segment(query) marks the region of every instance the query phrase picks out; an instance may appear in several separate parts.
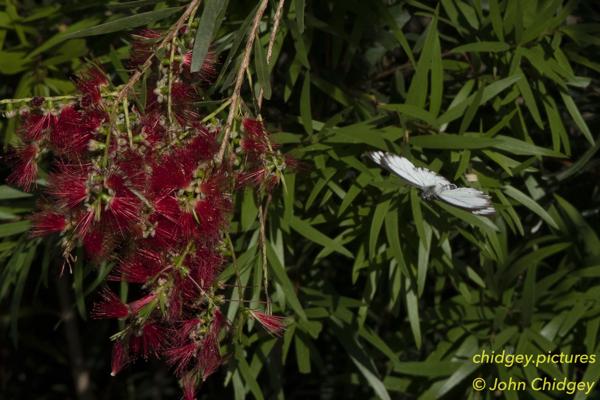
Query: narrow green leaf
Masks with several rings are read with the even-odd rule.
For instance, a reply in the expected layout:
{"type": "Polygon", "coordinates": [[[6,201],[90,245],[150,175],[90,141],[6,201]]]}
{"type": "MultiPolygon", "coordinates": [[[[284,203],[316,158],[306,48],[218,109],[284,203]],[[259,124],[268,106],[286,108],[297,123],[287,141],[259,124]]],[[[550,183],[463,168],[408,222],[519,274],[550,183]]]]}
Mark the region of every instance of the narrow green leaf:
{"type": "Polygon", "coordinates": [[[409,104],[385,104],[380,106],[381,109],[383,109],[397,112],[401,115],[410,117],[415,119],[424,121],[431,125],[435,125],[436,118],[435,114],[420,107],[409,104]]]}
{"type": "Polygon", "coordinates": [[[310,352],[308,347],[304,341],[307,339],[302,338],[302,334],[296,334],[294,337],[295,350],[298,368],[300,373],[307,374],[311,372],[310,356],[310,352]]]}
{"type": "Polygon", "coordinates": [[[92,27],[83,29],[72,33],[65,36],[64,39],[71,39],[99,35],[116,32],[150,24],[157,21],[164,19],[182,10],[184,7],[174,7],[158,10],[150,11],[122,18],[92,27]]]}
{"type": "Polygon", "coordinates": [[[370,229],[369,240],[369,254],[372,259],[376,257],[376,247],[380,232],[383,225],[384,219],[389,209],[391,202],[389,199],[378,204],[375,209],[372,220],[370,229]]]}
{"type": "Polygon", "coordinates": [[[432,59],[437,35],[437,15],[431,21],[427,29],[424,46],[415,70],[415,73],[412,79],[406,99],[406,104],[411,104],[420,108],[424,108],[428,92],[428,75],[431,68],[432,59]]]}
{"type": "Polygon", "coordinates": [[[406,304],[409,321],[410,325],[417,348],[421,348],[422,342],[419,313],[418,298],[416,292],[416,288],[407,275],[405,282],[406,304]]]}
{"type": "Polygon", "coordinates": [[[536,214],[549,225],[556,229],[559,229],[558,226],[552,217],[536,202],[524,193],[513,187],[509,185],[504,187],[504,193],[506,194],[536,214]]]}
{"type": "Polygon", "coordinates": [[[305,20],[305,0],[293,0],[294,2],[294,7],[296,15],[296,21],[298,26],[298,30],[301,35],[304,31],[305,25],[304,18],[305,20]]]}
{"type": "Polygon", "coordinates": [[[269,70],[266,59],[265,53],[261,43],[257,38],[254,42],[254,59],[256,72],[258,77],[258,81],[263,90],[264,96],[267,100],[271,98],[271,87],[269,70]]]}
{"type": "Polygon", "coordinates": [[[490,18],[492,22],[492,25],[494,32],[499,39],[503,41],[504,39],[504,35],[503,26],[500,8],[497,0],[489,0],[489,4],[490,18]]]}
{"type": "Polygon", "coordinates": [[[349,332],[352,332],[348,328],[343,326],[341,322],[334,319],[333,322],[332,327],[335,333],[335,337],[341,342],[348,355],[363,376],[375,392],[378,397],[383,400],[391,400],[391,399],[382,381],[379,379],[374,371],[374,363],[366,351],[357,340],[355,337],[350,335],[349,332]]]}
{"type": "Polygon", "coordinates": [[[0,200],[7,200],[25,198],[33,196],[30,193],[22,192],[9,186],[5,185],[0,185],[0,200]]]}
{"type": "Polygon", "coordinates": [[[590,144],[594,146],[594,140],[590,130],[582,116],[579,110],[572,97],[565,92],[561,91],[560,93],[564,103],[575,123],[581,131],[590,144]]]}
{"type": "Polygon", "coordinates": [[[31,225],[30,221],[17,221],[19,222],[14,222],[0,225],[0,238],[1,238],[18,234],[25,232],[29,229],[31,225]]]}
{"type": "Polygon", "coordinates": [[[304,79],[300,99],[300,114],[303,126],[305,130],[309,135],[313,133],[312,121],[311,102],[311,82],[310,71],[306,70],[304,75],[304,79]]]}
{"type": "Polygon", "coordinates": [[[195,36],[190,71],[192,72],[196,72],[200,71],[202,67],[211,42],[223,19],[224,13],[228,5],[228,0],[207,0],[202,14],[199,20],[199,25],[195,36]]]}
{"type": "Polygon", "coordinates": [[[299,317],[306,320],[306,314],[296,294],[294,285],[289,278],[285,269],[278,257],[271,243],[267,244],[267,257],[271,271],[273,272],[275,278],[282,288],[285,295],[285,300],[299,317]]]}
{"type": "Polygon", "coordinates": [[[296,231],[306,238],[326,248],[330,249],[348,257],[353,259],[353,256],[351,252],[339,243],[325,235],[305,221],[293,216],[289,225],[296,231]]]}
{"type": "Polygon", "coordinates": [[[439,35],[435,35],[431,58],[431,68],[430,79],[431,83],[430,102],[430,113],[437,117],[441,108],[443,99],[444,81],[444,67],[442,57],[439,35]]]}
{"type": "MultiPolygon", "coordinates": [[[[517,85],[526,105],[539,128],[543,129],[544,125],[534,96],[530,85],[527,79],[526,80],[523,75],[523,79],[518,80],[517,85]]],[[[521,75],[523,73],[520,71],[521,75]]]]}
{"type": "Polygon", "coordinates": [[[479,42],[470,43],[463,45],[459,46],[451,50],[452,53],[482,52],[500,52],[509,50],[510,46],[504,42],[481,41],[479,42]]]}

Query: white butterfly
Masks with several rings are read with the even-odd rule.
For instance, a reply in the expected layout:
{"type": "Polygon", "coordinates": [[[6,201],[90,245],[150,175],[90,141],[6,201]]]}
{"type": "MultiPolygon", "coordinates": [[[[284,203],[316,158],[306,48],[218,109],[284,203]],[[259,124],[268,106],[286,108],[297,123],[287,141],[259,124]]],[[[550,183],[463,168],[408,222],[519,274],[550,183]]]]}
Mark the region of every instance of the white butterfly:
{"type": "Polygon", "coordinates": [[[417,167],[406,158],[393,154],[380,151],[366,153],[374,162],[397,175],[410,184],[418,188],[422,191],[422,197],[427,200],[435,197],[450,204],[470,211],[474,214],[481,215],[491,215],[495,213],[495,209],[492,205],[490,197],[482,192],[474,188],[458,187],[434,172],[424,168],[417,167]]]}

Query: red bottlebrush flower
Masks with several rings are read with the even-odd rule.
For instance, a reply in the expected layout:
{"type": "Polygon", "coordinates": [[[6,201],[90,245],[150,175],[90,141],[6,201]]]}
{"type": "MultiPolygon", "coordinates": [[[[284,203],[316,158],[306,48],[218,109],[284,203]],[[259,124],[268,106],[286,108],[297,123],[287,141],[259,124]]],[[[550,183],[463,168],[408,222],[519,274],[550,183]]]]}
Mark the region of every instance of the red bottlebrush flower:
{"type": "Polygon", "coordinates": [[[131,49],[129,64],[131,68],[135,68],[139,65],[143,64],[152,53],[154,46],[158,43],[158,39],[161,38],[161,33],[157,31],[149,29],[144,29],[131,36],[133,37],[132,50],[131,49]]]}
{"type": "Polygon", "coordinates": [[[130,226],[140,218],[139,214],[140,202],[136,197],[129,197],[121,196],[123,197],[114,196],[107,204],[106,209],[108,213],[112,218],[112,220],[122,234],[129,230],[130,226]]]}
{"type": "Polygon", "coordinates": [[[128,306],[132,314],[136,314],[144,307],[156,299],[156,294],[152,293],[142,298],[135,301],[129,303],[128,306]]]}
{"type": "Polygon", "coordinates": [[[183,289],[180,285],[175,285],[171,290],[168,301],[169,308],[168,310],[168,314],[167,318],[171,321],[176,321],[181,319],[183,307],[182,293],[183,289]]]}
{"type": "Polygon", "coordinates": [[[212,160],[218,149],[218,144],[216,140],[216,134],[207,130],[204,126],[197,125],[193,128],[196,130],[196,136],[187,144],[186,149],[188,153],[188,157],[194,161],[194,168],[199,161],[212,160]]]}
{"type": "Polygon", "coordinates": [[[146,323],[138,334],[140,335],[135,335],[130,338],[130,348],[132,353],[136,355],[142,355],[144,359],[147,359],[149,355],[157,356],[161,349],[165,340],[164,332],[161,327],[153,323],[146,323]]]}
{"type": "Polygon", "coordinates": [[[216,199],[222,197],[222,193],[226,192],[227,184],[228,186],[227,177],[223,171],[214,171],[210,176],[206,177],[200,185],[200,190],[204,197],[216,199]]]}
{"type": "Polygon", "coordinates": [[[253,157],[257,157],[263,154],[272,152],[277,146],[270,142],[269,135],[264,128],[262,122],[253,119],[245,118],[242,122],[244,129],[244,133],[242,137],[241,144],[242,150],[253,157]]]}
{"type": "MultiPolygon", "coordinates": [[[[146,164],[148,160],[145,157],[151,158],[151,154],[143,155],[131,150],[125,150],[116,163],[116,164],[127,182],[129,182],[131,188],[133,188],[141,192],[145,190],[147,177],[146,170],[146,164]]],[[[127,193],[131,193],[131,189],[127,189],[127,193]]]]}
{"type": "Polygon", "coordinates": [[[261,167],[249,172],[241,173],[237,174],[236,179],[236,185],[238,188],[243,187],[248,185],[256,187],[264,187],[266,191],[270,191],[278,184],[278,178],[275,174],[270,174],[268,170],[263,167],[261,167]]]}
{"type": "Polygon", "coordinates": [[[163,196],[154,201],[154,207],[155,213],[171,221],[176,223],[178,221],[181,211],[176,198],[172,196],[163,196]]]}
{"type": "Polygon", "coordinates": [[[224,221],[222,210],[220,210],[210,199],[205,199],[197,202],[195,207],[195,211],[200,221],[199,230],[205,240],[211,241],[217,239],[223,227],[224,221]]]}
{"type": "Polygon", "coordinates": [[[179,81],[173,83],[171,87],[171,94],[174,105],[186,105],[195,99],[196,95],[195,91],[189,84],[179,81]]]}
{"type": "Polygon", "coordinates": [[[63,108],[54,127],[51,132],[50,137],[50,141],[55,152],[58,154],[70,156],[78,156],[87,150],[89,141],[91,140],[92,134],[83,123],[81,114],[72,106],[63,108]]]}
{"type": "Polygon", "coordinates": [[[37,177],[38,169],[36,160],[39,153],[39,148],[35,143],[26,146],[20,149],[16,152],[14,169],[7,179],[9,183],[19,186],[26,191],[30,191],[37,177]]]}
{"type": "Polygon", "coordinates": [[[90,229],[90,230],[83,238],[82,243],[87,256],[94,262],[98,262],[106,258],[110,253],[114,246],[114,239],[111,234],[106,232],[101,227],[97,226],[90,229]]]}
{"type": "Polygon", "coordinates": [[[85,238],[89,231],[92,225],[95,216],[95,212],[93,208],[89,208],[84,212],[83,212],[78,216],[76,224],[74,229],[80,236],[85,238]]]}
{"type": "Polygon", "coordinates": [[[153,247],[165,249],[169,249],[176,245],[180,240],[179,233],[180,235],[180,228],[177,223],[169,220],[155,213],[149,217],[149,220],[154,226],[153,236],[147,239],[153,247]]]}
{"type": "Polygon", "coordinates": [[[210,333],[210,334],[216,336],[214,337],[218,337],[218,335],[222,328],[228,324],[228,323],[221,311],[217,308],[216,308],[213,315],[213,320],[211,324],[210,333]]]}
{"type": "Polygon", "coordinates": [[[115,318],[126,318],[129,314],[129,310],[128,306],[122,303],[118,296],[106,287],[100,292],[101,300],[95,303],[91,313],[92,317],[96,319],[115,318]]]}
{"type": "Polygon", "coordinates": [[[115,376],[125,366],[126,366],[129,361],[128,355],[124,346],[121,342],[118,341],[114,343],[112,352],[111,371],[110,375],[115,376]]]}
{"type": "Polygon", "coordinates": [[[222,359],[220,355],[218,343],[216,337],[212,335],[207,335],[202,343],[202,348],[199,357],[199,365],[202,372],[202,380],[205,381],[209,376],[215,372],[222,363],[222,359]]]}
{"type": "Polygon", "coordinates": [[[181,384],[183,391],[183,400],[196,400],[195,392],[197,391],[198,385],[197,379],[194,372],[188,372],[181,380],[181,384]]]}
{"type": "Polygon", "coordinates": [[[22,137],[27,141],[37,141],[48,134],[52,130],[55,125],[57,120],[56,116],[49,112],[44,114],[37,112],[27,113],[24,119],[23,124],[19,131],[22,137]]]}
{"type": "Polygon", "coordinates": [[[199,325],[202,321],[198,318],[189,319],[184,321],[178,329],[176,335],[176,340],[181,341],[181,342],[186,341],[190,339],[192,335],[191,334],[197,329],[199,325]]]}
{"type": "Polygon", "coordinates": [[[178,123],[183,126],[191,125],[199,119],[199,115],[192,110],[192,102],[196,99],[197,95],[192,86],[180,81],[172,84],[171,89],[171,95],[173,106],[173,111],[178,123]]]}
{"type": "Polygon", "coordinates": [[[285,154],[284,157],[285,169],[299,170],[299,169],[303,170],[307,167],[301,164],[296,158],[288,154],[285,154]]]}
{"type": "MultiPolygon", "coordinates": [[[[202,81],[209,83],[213,81],[216,76],[216,70],[215,66],[216,62],[216,53],[209,50],[206,55],[200,70],[196,72],[202,81]]],[[[192,59],[192,51],[188,51],[183,57],[182,64],[186,72],[190,72],[191,63],[192,59]]]]}
{"type": "Polygon", "coordinates": [[[266,132],[261,121],[256,120],[248,118],[244,118],[242,122],[245,134],[249,136],[253,136],[258,138],[265,137],[267,133],[266,132]]]}
{"type": "Polygon", "coordinates": [[[127,187],[125,180],[121,175],[113,172],[106,177],[105,182],[105,186],[112,191],[115,195],[120,196],[127,196],[131,194],[131,193],[127,187]]]}
{"type": "Polygon", "coordinates": [[[148,112],[142,116],[141,120],[142,132],[149,143],[153,145],[159,142],[165,138],[167,131],[163,124],[161,122],[161,114],[155,111],[153,112],[148,112]]]}
{"type": "Polygon", "coordinates": [[[178,225],[180,229],[181,235],[184,239],[188,240],[192,238],[197,235],[198,231],[198,224],[193,214],[189,212],[182,212],[179,217],[178,225]]]}
{"type": "Polygon", "coordinates": [[[272,315],[269,315],[257,310],[249,310],[250,314],[266,329],[271,333],[276,336],[280,336],[285,328],[284,317],[272,315]]]}
{"type": "Polygon", "coordinates": [[[124,280],[131,283],[146,283],[149,279],[154,277],[161,272],[163,268],[160,254],[152,250],[141,248],[137,248],[134,254],[122,261],[108,277],[109,280],[116,281],[124,280]]]}
{"type": "Polygon", "coordinates": [[[105,73],[97,67],[92,67],[80,74],[80,75],[76,81],[76,85],[83,96],[81,103],[84,108],[89,108],[92,106],[97,106],[101,100],[101,87],[108,84],[108,79],[105,73]]]}
{"type": "Polygon", "coordinates": [[[179,188],[184,183],[184,175],[178,162],[170,157],[169,157],[164,160],[158,162],[152,167],[151,182],[151,189],[156,194],[167,194],[179,188]]]}
{"type": "Polygon", "coordinates": [[[57,199],[61,205],[71,209],[76,207],[86,199],[87,195],[87,187],[86,183],[88,178],[89,169],[89,165],[58,163],[57,172],[50,175],[49,180],[48,193],[57,199]]]}
{"type": "Polygon", "coordinates": [[[190,277],[196,281],[204,291],[215,283],[214,282],[221,270],[224,260],[223,256],[221,254],[217,253],[207,246],[203,246],[197,249],[195,256],[188,264],[191,270],[190,277]]]}
{"type": "Polygon", "coordinates": [[[184,371],[186,370],[193,358],[197,357],[198,349],[197,343],[190,342],[181,346],[169,348],[164,353],[167,359],[167,363],[175,367],[175,372],[177,376],[181,376],[184,371]]]}
{"type": "Polygon", "coordinates": [[[32,225],[31,235],[34,237],[38,237],[47,235],[53,233],[63,232],[66,227],[66,220],[65,216],[54,212],[43,211],[34,215],[32,218],[33,226],[32,225]]]}

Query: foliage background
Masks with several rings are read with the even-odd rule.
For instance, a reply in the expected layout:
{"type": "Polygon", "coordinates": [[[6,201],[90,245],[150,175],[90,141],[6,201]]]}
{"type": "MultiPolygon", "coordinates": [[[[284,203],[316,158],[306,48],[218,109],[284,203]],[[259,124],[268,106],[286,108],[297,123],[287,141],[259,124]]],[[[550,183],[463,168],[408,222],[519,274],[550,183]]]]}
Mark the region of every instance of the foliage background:
{"type": "MultiPolygon", "coordinates": [[[[600,365],[551,365],[507,368],[470,363],[470,356],[482,349],[526,353],[598,353],[600,320],[600,241],[598,237],[599,190],[597,153],[599,45],[598,7],[593,2],[553,0],[457,0],[431,1],[289,0],[286,5],[267,81],[262,58],[254,56],[251,68],[255,89],[243,93],[250,112],[256,89],[271,87],[272,94],[263,107],[263,116],[277,141],[301,161],[301,167],[286,174],[285,189],[275,193],[268,214],[268,258],[276,311],[289,315],[292,322],[281,340],[255,330],[229,349],[229,364],[202,386],[202,397],[253,398],[492,398],[493,394],[472,392],[472,378],[512,377],[527,381],[542,375],[594,381],[600,379],[600,365]],[[436,202],[424,202],[416,193],[363,158],[364,151],[376,148],[401,153],[459,183],[481,188],[491,194],[499,214],[490,220],[436,202]]],[[[54,240],[29,239],[26,215],[35,207],[36,197],[0,186],[0,324],[4,338],[0,343],[0,394],[7,399],[109,398],[162,399],[179,398],[177,383],[160,362],[138,363],[115,378],[109,377],[111,323],[87,319],[87,307],[111,265],[94,267],[79,259],[72,274],[60,277],[54,240]],[[89,389],[76,391],[72,374],[89,372],[89,389]]],[[[117,84],[124,82],[130,32],[140,26],[168,27],[177,16],[163,9],[185,5],[186,1],[63,1],[1,0],[0,9],[0,99],[72,93],[71,75],[89,59],[103,64],[117,84]],[[98,34],[69,38],[68,34],[112,22],[98,34]]],[[[222,72],[212,91],[213,99],[227,98],[241,53],[239,46],[253,16],[254,1],[231,0],[213,40],[222,72]]],[[[259,299],[254,283],[261,280],[256,199],[247,191],[239,194],[232,231],[248,299],[259,299]]],[[[14,119],[1,119],[0,124],[5,150],[16,143],[14,119]]],[[[260,43],[266,49],[276,2],[272,2],[261,26],[260,43]]],[[[559,393],[505,393],[506,398],[561,398],[559,393]]],[[[6,176],[11,165],[2,163],[1,175],[6,176]]]]}

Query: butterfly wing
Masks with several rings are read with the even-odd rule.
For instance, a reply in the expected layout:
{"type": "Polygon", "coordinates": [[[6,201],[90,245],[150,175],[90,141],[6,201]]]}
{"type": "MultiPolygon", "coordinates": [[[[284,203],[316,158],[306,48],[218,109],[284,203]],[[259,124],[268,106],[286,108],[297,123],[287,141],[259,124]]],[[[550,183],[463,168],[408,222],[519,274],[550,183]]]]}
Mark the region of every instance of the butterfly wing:
{"type": "Polygon", "coordinates": [[[368,153],[368,156],[376,163],[392,172],[411,184],[421,189],[422,189],[432,186],[441,186],[450,185],[449,181],[433,172],[425,168],[416,167],[412,162],[405,158],[397,155],[380,151],[377,151],[368,153]]]}
{"type": "Polygon", "coordinates": [[[490,215],[496,213],[492,205],[490,197],[477,189],[461,187],[459,188],[437,191],[436,196],[442,200],[452,205],[471,211],[476,214],[481,215],[490,215]]]}

